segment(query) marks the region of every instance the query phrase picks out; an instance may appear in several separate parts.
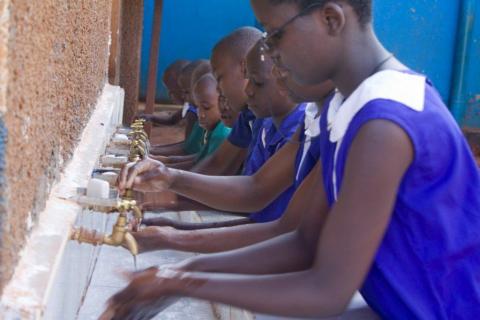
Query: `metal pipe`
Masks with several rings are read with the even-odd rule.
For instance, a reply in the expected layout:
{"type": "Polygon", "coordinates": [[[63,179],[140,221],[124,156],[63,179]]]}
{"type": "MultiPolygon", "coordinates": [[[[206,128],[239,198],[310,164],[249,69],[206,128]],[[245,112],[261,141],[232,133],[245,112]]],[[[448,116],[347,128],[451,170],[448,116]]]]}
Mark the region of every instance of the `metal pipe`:
{"type": "Polygon", "coordinates": [[[462,0],[460,6],[459,20],[456,45],[454,65],[454,71],[452,79],[452,84],[453,86],[450,101],[451,110],[457,122],[461,124],[463,120],[467,106],[466,80],[468,63],[470,58],[469,53],[472,40],[472,36],[475,17],[476,7],[477,0],[462,0]]]}

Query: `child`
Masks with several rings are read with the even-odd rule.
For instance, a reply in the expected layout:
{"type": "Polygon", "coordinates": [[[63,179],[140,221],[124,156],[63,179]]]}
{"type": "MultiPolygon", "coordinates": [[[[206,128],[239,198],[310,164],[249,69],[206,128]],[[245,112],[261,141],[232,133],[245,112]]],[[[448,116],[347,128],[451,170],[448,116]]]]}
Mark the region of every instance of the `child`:
{"type": "MultiPolygon", "coordinates": [[[[264,119],[250,156],[245,165],[244,175],[253,175],[280,149],[291,140],[299,124],[303,122],[306,103],[297,104],[290,100],[280,89],[272,75],[273,61],[268,57],[262,57],[261,44],[260,41],[252,48],[247,56],[247,73],[248,83],[246,89],[249,109],[253,112],[257,119],[264,119]]],[[[224,224],[220,223],[191,224],[174,222],[164,218],[155,218],[144,221],[145,225],[169,225],[179,229],[192,229],[209,228],[213,225],[217,227],[256,222],[266,222],[278,219],[285,210],[296,188],[314,165],[312,164],[296,183],[285,186],[279,195],[267,203],[264,208],[253,213],[248,213],[248,219],[236,219],[235,222],[229,221],[224,224]]]]}
{"type": "MultiPolygon", "coordinates": [[[[255,117],[246,107],[247,103],[247,97],[244,90],[247,82],[244,75],[245,58],[248,52],[261,37],[261,32],[257,29],[249,27],[244,27],[236,30],[219,41],[212,50],[211,65],[220,82],[218,86],[220,97],[219,105],[223,122],[232,129],[229,136],[214,153],[208,156],[194,166],[190,171],[203,174],[214,175],[236,175],[240,173],[249,151],[250,146],[254,145],[255,141],[253,137],[260,128],[258,121],[254,127],[255,117]]],[[[201,204],[182,197],[177,198],[175,194],[170,194],[167,198],[168,202],[159,201],[145,203],[145,208],[181,208],[185,210],[200,210],[208,208],[201,204]],[[178,199],[172,202],[172,196],[178,199]]]]}
{"type": "Polygon", "coordinates": [[[222,122],[220,118],[220,113],[218,105],[218,94],[216,88],[217,84],[215,79],[211,74],[207,73],[198,79],[198,81],[194,84],[191,96],[197,107],[199,126],[205,131],[201,147],[198,153],[187,156],[169,157],[164,157],[160,158],[164,163],[173,168],[189,169],[197,162],[214,152],[225,139],[228,135],[230,131],[222,122]]]}
{"type": "Polygon", "coordinates": [[[288,71],[293,79],[304,84],[333,79],[338,91],[323,114],[321,131],[322,181],[307,213],[298,228],[291,235],[223,255],[224,266],[217,269],[221,274],[174,271],[162,273],[155,268],[136,275],[124,292],[112,300],[109,311],[121,306],[121,311],[111,313],[119,317],[132,314],[140,303],[143,311],[155,311],[154,304],[159,298],[182,295],[221,302],[260,312],[288,316],[321,317],[335,315],[342,312],[356,289],[360,289],[370,306],[385,319],[474,319],[480,310],[480,285],[477,278],[480,262],[480,177],[471,153],[459,129],[438,94],[424,77],[410,71],[387,52],[375,36],[371,23],[371,0],[326,1],[251,0],[255,14],[269,32],[266,37],[266,51],[275,57],[279,67],[288,71]],[[238,265],[239,258],[257,262],[247,268],[238,265]],[[131,299],[126,293],[141,291],[143,296],[131,299]]]}
{"type": "Polygon", "coordinates": [[[230,129],[223,124],[220,117],[220,113],[218,105],[219,97],[218,93],[216,89],[217,83],[215,79],[211,73],[206,73],[194,84],[193,89],[194,100],[195,100],[198,106],[199,125],[206,131],[202,148],[198,156],[197,161],[198,161],[213,153],[220,145],[230,133],[230,129]]]}
{"type": "Polygon", "coordinates": [[[219,175],[234,175],[239,173],[248,154],[249,148],[256,133],[253,126],[255,119],[254,115],[246,107],[247,99],[244,89],[247,82],[244,75],[245,58],[248,52],[261,37],[261,32],[256,28],[244,27],[236,30],[219,41],[212,50],[211,61],[213,73],[217,80],[222,114],[222,121],[233,128],[227,140],[220,146],[216,152],[194,167],[192,171],[204,174],[219,175]]]}
{"type": "Polygon", "coordinates": [[[190,95],[192,76],[197,68],[204,70],[205,64],[209,65],[208,60],[196,60],[183,68],[180,72],[177,79],[177,84],[181,92],[181,98],[184,104],[183,116],[187,119],[186,136],[185,140],[179,143],[163,146],[153,146],[150,151],[152,156],[160,155],[165,156],[179,156],[190,155],[198,153],[201,147],[204,131],[198,124],[197,110],[190,95]]]}

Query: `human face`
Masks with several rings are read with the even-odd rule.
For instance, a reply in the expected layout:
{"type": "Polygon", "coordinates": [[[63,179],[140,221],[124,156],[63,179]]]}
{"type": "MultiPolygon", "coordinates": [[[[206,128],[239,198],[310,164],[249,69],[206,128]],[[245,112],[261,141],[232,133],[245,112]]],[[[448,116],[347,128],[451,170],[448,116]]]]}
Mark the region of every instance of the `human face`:
{"type": "Polygon", "coordinates": [[[239,112],[230,107],[227,99],[223,96],[221,92],[219,94],[219,101],[218,103],[222,121],[226,126],[232,128],[238,118],[239,112]]]}
{"type": "Polygon", "coordinates": [[[334,85],[332,81],[328,80],[319,84],[311,85],[300,85],[292,80],[286,72],[281,72],[274,66],[272,72],[277,81],[277,85],[283,89],[287,94],[291,100],[297,102],[297,103],[311,101],[320,101],[324,99],[328,94],[334,90],[334,85]]]}
{"type": "Polygon", "coordinates": [[[258,48],[254,47],[247,56],[247,70],[246,75],[248,82],[245,91],[247,95],[248,107],[254,113],[257,118],[263,118],[275,116],[284,111],[286,105],[290,103],[283,92],[279,88],[272,74],[272,69],[273,65],[271,59],[267,56],[264,57],[263,62],[260,56],[258,48]]]}
{"type": "Polygon", "coordinates": [[[326,14],[321,6],[312,7],[306,12],[300,11],[297,5],[289,3],[273,5],[268,1],[260,0],[251,0],[252,7],[257,18],[263,25],[267,31],[268,37],[267,41],[268,53],[272,58],[277,68],[282,72],[286,72],[293,81],[301,85],[307,85],[318,84],[331,78],[333,68],[337,63],[340,42],[336,34],[332,34],[329,25],[331,20],[328,11],[326,14]]]}
{"type": "Polygon", "coordinates": [[[198,110],[199,125],[203,128],[210,131],[213,130],[220,120],[221,117],[218,105],[218,98],[219,96],[214,85],[208,84],[205,85],[200,83],[195,86],[193,94],[198,110]]]}
{"type": "Polygon", "coordinates": [[[243,110],[246,104],[247,97],[244,91],[247,82],[242,71],[242,67],[241,63],[236,62],[231,59],[220,52],[214,52],[211,60],[213,73],[217,81],[217,87],[219,92],[228,102],[229,107],[233,109],[235,113],[243,110]]]}
{"type": "Polygon", "coordinates": [[[301,11],[288,20],[279,27],[275,29],[269,33],[265,32],[263,36],[263,47],[267,52],[273,50],[275,46],[281,39],[289,24],[293,23],[296,19],[302,16],[308,14],[312,10],[321,5],[318,3],[314,3],[301,10],[301,11]]]}

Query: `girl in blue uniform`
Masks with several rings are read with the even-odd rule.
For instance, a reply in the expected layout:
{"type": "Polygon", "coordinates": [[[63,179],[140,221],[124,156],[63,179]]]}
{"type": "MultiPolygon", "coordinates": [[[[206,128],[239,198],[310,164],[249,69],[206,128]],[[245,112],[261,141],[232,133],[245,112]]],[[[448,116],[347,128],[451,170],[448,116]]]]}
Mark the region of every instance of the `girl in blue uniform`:
{"type": "MultiPolygon", "coordinates": [[[[266,28],[265,51],[276,60],[277,68],[302,85],[333,79],[337,91],[323,112],[320,136],[321,172],[315,193],[299,227],[293,232],[262,243],[215,257],[217,264],[209,269],[166,269],[152,268],[133,276],[130,285],[111,299],[105,317],[135,318],[140,309],[146,316],[163,309],[162,298],[181,295],[216,301],[264,313],[298,317],[325,317],[342,313],[355,291],[360,290],[366,301],[384,319],[475,319],[480,312],[480,177],[472,154],[460,130],[436,91],[425,76],[412,72],[384,48],[375,36],[371,22],[371,0],[250,0],[257,18],[266,28]],[[250,265],[240,263],[240,258],[251,261],[250,265]]],[[[146,183],[148,179],[136,181],[146,183]]]]}

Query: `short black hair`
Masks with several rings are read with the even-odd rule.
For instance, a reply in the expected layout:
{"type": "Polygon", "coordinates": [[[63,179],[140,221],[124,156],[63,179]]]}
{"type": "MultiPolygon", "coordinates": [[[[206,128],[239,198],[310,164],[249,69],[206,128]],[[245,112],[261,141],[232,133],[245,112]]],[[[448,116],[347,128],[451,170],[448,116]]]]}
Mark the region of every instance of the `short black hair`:
{"type": "Polygon", "coordinates": [[[201,59],[199,60],[195,60],[190,63],[180,70],[180,75],[188,77],[190,82],[193,73],[197,67],[198,67],[205,63],[208,60],[201,59]]]}
{"type": "Polygon", "coordinates": [[[168,68],[165,69],[165,73],[173,72],[176,75],[180,74],[184,67],[185,68],[189,63],[190,65],[190,61],[181,59],[175,61],[166,67],[168,68]]]}
{"type": "Polygon", "coordinates": [[[223,38],[216,44],[212,50],[212,53],[218,52],[222,52],[222,56],[228,56],[236,60],[240,61],[244,59],[248,52],[262,36],[262,32],[260,30],[253,27],[242,27],[235,30],[231,33],[223,38]]]}
{"type": "MultiPolygon", "coordinates": [[[[346,2],[352,7],[358,16],[359,21],[361,25],[365,25],[371,22],[372,18],[372,0],[343,0],[346,2]]],[[[335,2],[335,0],[269,0],[271,4],[276,5],[287,3],[297,4],[301,10],[306,8],[314,4],[318,4],[322,6],[328,2],[335,2]]]]}
{"type": "Polygon", "coordinates": [[[210,73],[205,73],[207,74],[204,74],[200,77],[197,80],[193,85],[192,88],[193,91],[194,89],[194,88],[200,85],[204,85],[206,84],[213,85],[216,91],[217,82],[215,77],[210,73]]]}

